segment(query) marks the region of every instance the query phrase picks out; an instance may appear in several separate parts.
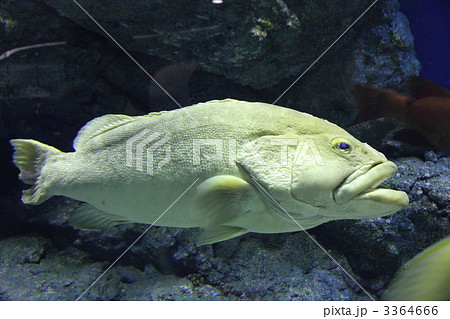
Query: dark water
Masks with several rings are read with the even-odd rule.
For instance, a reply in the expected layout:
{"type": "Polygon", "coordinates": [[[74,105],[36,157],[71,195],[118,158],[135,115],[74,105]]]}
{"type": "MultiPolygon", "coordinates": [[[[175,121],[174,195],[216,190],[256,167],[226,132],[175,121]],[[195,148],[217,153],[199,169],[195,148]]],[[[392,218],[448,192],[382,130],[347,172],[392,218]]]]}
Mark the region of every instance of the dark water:
{"type": "Polygon", "coordinates": [[[415,39],[415,47],[416,53],[422,65],[421,76],[432,80],[450,90],[450,1],[446,0],[400,0],[401,10],[408,18],[410,25],[411,31],[415,39]]]}

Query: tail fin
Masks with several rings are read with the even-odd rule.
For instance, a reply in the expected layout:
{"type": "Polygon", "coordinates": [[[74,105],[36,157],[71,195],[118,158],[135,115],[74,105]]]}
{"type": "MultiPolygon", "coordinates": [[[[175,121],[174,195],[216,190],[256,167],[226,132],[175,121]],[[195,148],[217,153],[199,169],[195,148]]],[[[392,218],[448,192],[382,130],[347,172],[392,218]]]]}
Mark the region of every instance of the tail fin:
{"type": "Polygon", "coordinates": [[[46,160],[49,156],[62,153],[62,152],[55,148],[31,139],[12,139],[10,142],[14,149],[13,160],[14,164],[20,169],[19,179],[23,181],[24,183],[32,185],[32,187],[22,192],[22,202],[26,204],[38,205],[53,196],[52,194],[48,194],[46,188],[42,185],[41,170],[44,165],[46,160]]]}

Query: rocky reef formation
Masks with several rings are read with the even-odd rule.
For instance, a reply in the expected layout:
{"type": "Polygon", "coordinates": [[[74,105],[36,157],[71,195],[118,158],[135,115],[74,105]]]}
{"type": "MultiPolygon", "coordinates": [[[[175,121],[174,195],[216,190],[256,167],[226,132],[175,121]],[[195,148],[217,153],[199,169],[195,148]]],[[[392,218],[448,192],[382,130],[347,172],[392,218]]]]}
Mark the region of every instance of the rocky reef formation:
{"type": "MultiPolygon", "coordinates": [[[[288,0],[242,1],[224,1],[222,6],[206,1],[193,3],[187,0],[168,1],[78,1],[98,22],[147,72],[138,67],[74,2],[55,0],[1,2],[0,7],[0,161],[3,165],[0,205],[0,300],[73,300],[77,298],[92,300],[370,300],[369,296],[303,232],[271,235],[250,234],[212,246],[196,247],[193,241],[199,230],[153,227],[83,295],[86,290],[149,226],[143,225],[124,225],[102,231],[78,231],[67,225],[67,218],[80,203],[64,198],[53,198],[39,207],[27,207],[19,202],[20,187],[11,160],[10,138],[35,138],[69,152],[77,129],[94,117],[108,113],[140,114],[178,107],[154,85],[148,75],[153,75],[181,105],[227,97],[272,102],[320,116],[347,128],[356,111],[348,88],[354,81],[369,82],[405,92],[408,76],[417,74],[419,69],[407,20],[400,11],[396,0],[380,0],[310,69],[311,65],[374,1],[292,1],[288,0]],[[303,77],[282,96],[283,92],[307,69],[303,77]]],[[[387,182],[391,187],[408,192],[411,200],[409,207],[393,215],[375,219],[331,222],[308,231],[343,268],[375,298],[379,297],[400,265],[424,248],[449,234],[449,159],[431,152],[421,158],[398,159],[399,173],[387,182]]],[[[356,136],[391,155],[410,155],[410,149],[393,144],[388,133],[398,127],[397,122],[378,120],[351,129],[356,136]]]]}

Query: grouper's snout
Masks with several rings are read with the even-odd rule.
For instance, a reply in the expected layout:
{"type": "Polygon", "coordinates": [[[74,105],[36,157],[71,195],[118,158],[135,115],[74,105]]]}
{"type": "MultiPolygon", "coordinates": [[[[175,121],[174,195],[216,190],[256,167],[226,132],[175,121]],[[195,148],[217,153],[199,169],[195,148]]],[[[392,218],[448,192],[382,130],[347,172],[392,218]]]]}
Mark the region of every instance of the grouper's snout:
{"type": "Polygon", "coordinates": [[[388,189],[379,189],[375,188],[381,183],[395,174],[397,170],[397,166],[390,161],[375,165],[365,165],[353,173],[344,180],[339,187],[334,190],[333,193],[334,200],[339,204],[344,204],[351,200],[370,200],[387,204],[391,204],[400,208],[398,209],[405,207],[409,201],[406,193],[399,191],[388,189]]]}

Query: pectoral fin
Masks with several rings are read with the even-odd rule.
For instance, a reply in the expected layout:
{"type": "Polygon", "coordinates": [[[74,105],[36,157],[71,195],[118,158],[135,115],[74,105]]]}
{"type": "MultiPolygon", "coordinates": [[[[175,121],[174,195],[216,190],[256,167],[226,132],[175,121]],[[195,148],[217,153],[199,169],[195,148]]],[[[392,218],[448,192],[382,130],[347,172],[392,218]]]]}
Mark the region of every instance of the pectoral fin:
{"type": "Polygon", "coordinates": [[[206,229],[197,237],[196,242],[197,246],[199,246],[216,243],[237,237],[242,235],[248,233],[248,231],[242,228],[229,226],[220,226],[206,229]]]}
{"type": "Polygon", "coordinates": [[[199,226],[208,228],[219,226],[228,221],[249,212],[255,212],[262,208],[262,204],[257,192],[253,186],[242,179],[231,175],[222,175],[209,178],[198,186],[196,195],[193,202],[191,217],[199,226]]]}
{"type": "Polygon", "coordinates": [[[126,223],[131,223],[131,221],[123,217],[116,215],[104,212],[90,205],[91,204],[84,203],[77,209],[69,219],[69,224],[76,228],[85,230],[102,229],[126,223]]]}

